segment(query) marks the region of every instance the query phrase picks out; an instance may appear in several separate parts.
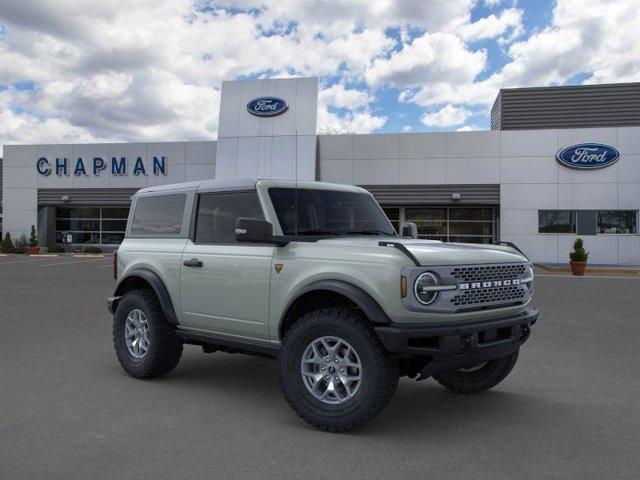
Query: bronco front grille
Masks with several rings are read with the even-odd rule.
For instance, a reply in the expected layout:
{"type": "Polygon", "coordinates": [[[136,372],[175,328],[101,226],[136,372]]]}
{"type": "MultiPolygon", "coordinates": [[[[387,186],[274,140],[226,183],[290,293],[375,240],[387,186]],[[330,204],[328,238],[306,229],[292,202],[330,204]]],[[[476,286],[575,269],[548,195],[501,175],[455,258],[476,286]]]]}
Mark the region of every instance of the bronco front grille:
{"type": "Polygon", "coordinates": [[[497,304],[521,302],[525,296],[525,291],[519,286],[503,286],[501,287],[481,288],[473,290],[468,290],[463,293],[455,295],[450,301],[454,306],[470,306],[489,303],[497,304]]]}
{"type": "MultiPolygon", "coordinates": [[[[473,282],[495,280],[503,280],[517,278],[521,277],[524,273],[526,268],[524,264],[507,264],[503,265],[476,266],[462,267],[456,267],[451,272],[451,276],[456,279],[463,282],[473,282]]],[[[479,292],[467,292],[475,294],[479,292]]]]}

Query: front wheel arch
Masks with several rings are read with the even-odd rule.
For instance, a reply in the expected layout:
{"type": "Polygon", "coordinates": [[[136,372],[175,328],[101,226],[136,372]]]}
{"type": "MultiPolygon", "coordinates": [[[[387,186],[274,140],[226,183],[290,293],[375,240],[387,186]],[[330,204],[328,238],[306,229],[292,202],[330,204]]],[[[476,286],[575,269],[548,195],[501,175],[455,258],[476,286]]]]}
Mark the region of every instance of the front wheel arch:
{"type": "Polygon", "coordinates": [[[374,298],[361,288],[342,280],[319,280],[303,287],[287,305],[281,318],[278,329],[279,337],[281,341],[290,327],[300,318],[311,311],[324,308],[340,306],[345,306],[360,309],[369,322],[380,324],[387,324],[391,323],[390,319],[374,298]]]}

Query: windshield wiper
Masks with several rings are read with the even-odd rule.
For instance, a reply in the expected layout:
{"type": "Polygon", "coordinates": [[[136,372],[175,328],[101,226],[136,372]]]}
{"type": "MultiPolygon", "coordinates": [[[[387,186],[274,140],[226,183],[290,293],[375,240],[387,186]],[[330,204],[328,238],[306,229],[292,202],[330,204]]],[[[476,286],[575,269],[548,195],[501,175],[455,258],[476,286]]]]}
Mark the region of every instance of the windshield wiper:
{"type": "Polygon", "coordinates": [[[354,235],[371,235],[396,236],[393,234],[385,231],[379,230],[351,230],[344,233],[354,235]]]}
{"type": "Polygon", "coordinates": [[[316,235],[320,236],[329,235],[343,235],[347,232],[325,229],[305,229],[291,232],[287,232],[287,235],[316,235]]]}

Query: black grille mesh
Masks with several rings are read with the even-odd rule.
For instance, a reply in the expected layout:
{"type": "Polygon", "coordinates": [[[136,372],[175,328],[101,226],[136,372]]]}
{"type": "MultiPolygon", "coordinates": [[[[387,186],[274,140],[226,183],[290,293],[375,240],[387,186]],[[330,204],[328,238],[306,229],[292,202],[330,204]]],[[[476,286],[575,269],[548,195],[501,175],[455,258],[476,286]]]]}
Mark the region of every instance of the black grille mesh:
{"type": "Polygon", "coordinates": [[[470,282],[512,279],[521,277],[524,273],[526,268],[524,264],[508,264],[504,265],[477,266],[461,267],[457,267],[452,270],[451,275],[454,278],[464,282],[470,282]]]}
{"type": "Polygon", "coordinates": [[[456,306],[461,306],[474,305],[488,303],[501,303],[518,302],[522,300],[525,295],[525,291],[520,286],[504,286],[500,287],[482,288],[472,290],[468,290],[461,294],[456,295],[449,301],[456,306]]]}

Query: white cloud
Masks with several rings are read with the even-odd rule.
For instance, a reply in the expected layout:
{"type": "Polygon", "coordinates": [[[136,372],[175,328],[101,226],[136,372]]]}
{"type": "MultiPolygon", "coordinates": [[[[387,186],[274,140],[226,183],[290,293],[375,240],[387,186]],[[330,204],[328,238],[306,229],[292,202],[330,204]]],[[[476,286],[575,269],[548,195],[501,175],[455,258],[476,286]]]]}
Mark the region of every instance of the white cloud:
{"type": "Polygon", "coordinates": [[[463,124],[473,113],[468,109],[459,107],[455,107],[452,105],[446,105],[437,111],[421,115],[420,120],[425,126],[440,127],[446,127],[463,124]]]}
{"type": "Polygon", "coordinates": [[[524,31],[522,23],[523,11],[517,8],[504,9],[499,15],[492,14],[487,17],[482,18],[475,22],[466,24],[458,30],[459,35],[466,40],[478,40],[494,38],[507,33],[507,40],[512,40],[521,35],[524,31]]]}
{"type": "Polygon", "coordinates": [[[322,104],[331,106],[337,108],[344,108],[354,110],[364,107],[371,103],[374,99],[373,95],[367,92],[355,89],[348,89],[342,84],[335,84],[330,87],[323,89],[319,92],[319,102],[322,104]]]}
{"type": "Polygon", "coordinates": [[[375,59],[371,67],[364,73],[369,84],[376,86],[384,84],[390,84],[403,87],[427,84],[434,82],[471,82],[484,68],[486,61],[486,54],[484,50],[471,51],[458,36],[451,33],[435,32],[437,33],[427,33],[413,40],[411,44],[404,45],[403,49],[392,54],[389,59],[383,58],[375,59]]]}
{"type": "Polygon", "coordinates": [[[402,129],[404,133],[405,132],[409,132],[413,130],[413,127],[410,125],[404,125],[402,129]]]}
{"type": "Polygon", "coordinates": [[[348,133],[370,133],[384,126],[387,120],[387,116],[378,116],[366,111],[362,112],[348,112],[343,116],[339,116],[335,113],[328,111],[324,106],[319,106],[318,113],[318,132],[329,131],[334,131],[348,133]]]}
{"type": "Polygon", "coordinates": [[[640,11],[635,0],[622,0],[601,2],[576,0],[558,0],[553,12],[553,18],[550,25],[527,38],[512,44],[506,52],[510,59],[502,68],[481,81],[473,80],[460,82],[442,81],[435,83],[426,83],[417,91],[405,96],[404,100],[412,101],[421,106],[432,106],[445,103],[460,105],[483,105],[487,107],[493,103],[500,88],[557,84],[563,84],[576,75],[584,73],[590,75],[586,83],[628,82],[640,80],[640,43],[637,39],[637,26],[640,22],[640,11]]]}
{"type": "Polygon", "coordinates": [[[479,131],[484,129],[479,126],[475,125],[464,125],[464,126],[457,129],[456,128],[456,132],[460,132],[479,131]]]}
{"type": "Polygon", "coordinates": [[[636,0],[556,0],[550,24],[525,36],[522,25],[523,8],[512,1],[484,0],[494,13],[472,21],[471,12],[478,0],[317,0],[313,1],[283,0],[115,0],[107,2],[24,0],[4,3],[0,11],[0,84],[7,88],[0,92],[0,143],[23,142],[194,140],[216,138],[220,82],[238,77],[320,75],[322,85],[336,84],[321,91],[317,125],[332,123],[352,131],[368,132],[382,128],[395,107],[385,102],[386,111],[371,107],[391,86],[399,88],[398,102],[410,102],[434,112],[423,115],[434,127],[461,118],[461,111],[486,112],[500,88],[565,83],[579,73],[590,75],[588,82],[640,81],[640,44],[637,33],[640,15],[636,0]],[[507,58],[505,65],[490,73],[486,50],[477,47],[477,41],[496,43],[507,58]],[[26,81],[33,82],[34,89],[25,91],[11,85],[26,81]],[[333,109],[348,109],[348,114],[337,115],[333,109]]]}

